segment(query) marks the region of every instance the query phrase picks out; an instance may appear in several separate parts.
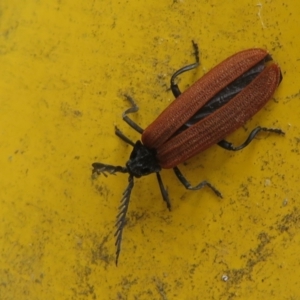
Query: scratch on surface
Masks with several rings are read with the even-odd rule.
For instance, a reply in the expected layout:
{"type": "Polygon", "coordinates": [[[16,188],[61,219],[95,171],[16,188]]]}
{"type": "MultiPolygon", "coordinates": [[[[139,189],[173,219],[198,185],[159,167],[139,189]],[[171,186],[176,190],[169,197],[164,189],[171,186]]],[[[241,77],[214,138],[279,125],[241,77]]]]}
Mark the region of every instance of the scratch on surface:
{"type": "Polygon", "coordinates": [[[263,5],[262,3],[258,3],[256,6],[258,7],[258,12],[257,14],[260,20],[262,27],[262,28],[266,28],[266,27],[262,19],[262,18],[261,14],[263,5]]]}

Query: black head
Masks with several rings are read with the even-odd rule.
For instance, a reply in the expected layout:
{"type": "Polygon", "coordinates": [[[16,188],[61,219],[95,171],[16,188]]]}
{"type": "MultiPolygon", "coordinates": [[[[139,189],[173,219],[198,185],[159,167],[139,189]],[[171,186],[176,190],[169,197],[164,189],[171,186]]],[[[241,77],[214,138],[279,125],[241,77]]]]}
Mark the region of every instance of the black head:
{"type": "Polygon", "coordinates": [[[141,143],[141,141],[137,141],[132,151],[129,159],[126,164],[126,167],[129,173],[135,177],[139,178],[139,177],[147,175],[153,173],[160,172],[161,168],[156,158],[156,151],[148,148],[141,143]]]}

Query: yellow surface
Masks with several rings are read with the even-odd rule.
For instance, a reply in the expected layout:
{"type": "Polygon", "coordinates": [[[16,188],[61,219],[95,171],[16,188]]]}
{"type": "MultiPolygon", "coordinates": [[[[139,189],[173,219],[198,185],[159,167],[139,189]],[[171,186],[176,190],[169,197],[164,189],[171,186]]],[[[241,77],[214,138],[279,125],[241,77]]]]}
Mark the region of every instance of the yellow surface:
{"type": "Polygon", "coordinates": [[[0,63],[1,67],[0,172],[0,299],[265,299],[300,299],[300,205],[299,196],[300,82],[299,0],[255,1],[180,1],[96,1],[68,0],[62,1],[2,0],[0,4],[0,63]],[[120,199],[127,184],[127,175],[101,176],[95,181],[91,181],[91,163],[98,162],[124,165],[132,149],[114,136],[114,124],[135,141],[140,137],[123,122],[120,115],[129,106],[121,94],[130,93],[136,100],[141,110],[132,118],[144,128],[173,98],[168,88],[170,75],[177,69],[193,61],[191,40],[197,41],[201,49],[201,67],[181,77],[180,85],[183,89],[229,55],[248,47],[262,47],[268,49],[283,70],[283,81],[275,96],[261,112],[228,139],[238,144],[245,139],[251,129],[258,125],[283,128],[286,137],[263,134],[242,151],[232,153],[215,146],[187,162],[181,169],[193,184],[206,178],[222,191],[224,199],[220,200],[209,190],[190,192],[184,189],[171,171],[162,171],[163,181],[168,187],[174,211],[168,212],[161,198],[155,175],[136,180],[131,200],[119,264],[115,267],[114,224],[120,199]]]}

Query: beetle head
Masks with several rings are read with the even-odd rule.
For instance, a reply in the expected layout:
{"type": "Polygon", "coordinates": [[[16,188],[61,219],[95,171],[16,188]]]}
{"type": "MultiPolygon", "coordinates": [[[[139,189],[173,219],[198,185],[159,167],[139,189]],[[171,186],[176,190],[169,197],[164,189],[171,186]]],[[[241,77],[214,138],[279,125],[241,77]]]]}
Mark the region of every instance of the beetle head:
{"type": "Polygon", "coordinates": [[[129,173],[134,176],[138,178],[149,174],[158,172],[162,169],[161,168],[156,158],[156,151],[148,148],[139,141],[137,141],[132,151],[129,159],[126,164],[126,167],[129,173]]]}

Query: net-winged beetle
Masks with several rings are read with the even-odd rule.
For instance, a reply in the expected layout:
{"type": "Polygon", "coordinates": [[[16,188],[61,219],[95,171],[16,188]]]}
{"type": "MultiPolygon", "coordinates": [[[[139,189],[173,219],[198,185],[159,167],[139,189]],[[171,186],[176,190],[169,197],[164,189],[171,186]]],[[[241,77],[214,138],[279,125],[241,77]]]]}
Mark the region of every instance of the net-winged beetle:
{"type": "Polygon", "coordinates": [[[152,173],[156,174],[159,186],[163,199],[170,211],[171,206],[167,190],[164,186],[159,172],[163,168],[167,169],[172,168],[181,183],[189,190],[198,190],[205,186],[209,187],[218,197],[222,197],[221,193],[206,180],[193,187],[176,166],[185,161],[214,144],[218,144],[222,148],[233,151],[241,150],[249,144],[260,131],[273,132],[279,134],[284,134],[283,130],[263,127],[256,127],[249,135],[245,142],[237,147],[223,139],[225,137],[240,127],[260,110],[272,96],[282,79],[280,68],[272,59],[268,52],[262,49],[253,48],[236,53],[216,66],[182,93],[175,81],[177,76],[199,66],[199,53],[197,44],[193,43],[195,54],[196,62],[180,69],[174,73],[170,80],[171,90],[176,99],[144,130],[129,118],[128,114],[139,111],[137,105],[130,96],[126,96],[132,106],[123,113],[123,120],[130,126],[141,134],[141,141],[133,142],[128,138],[116,127],[115,134],[124,141],[134,147],[125,167],[109,165],[101,163],[93,163],[93,175],[109,173],[114,174],[118,172],[129,173],[128,186],[123,193],[116,224],[116,263],[117,265],[121,247],[122,235],[131,194],[134,184],[134,177],[138,178],[152,173]]]}

